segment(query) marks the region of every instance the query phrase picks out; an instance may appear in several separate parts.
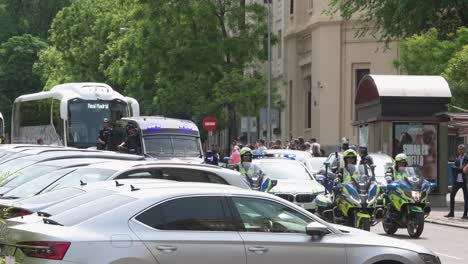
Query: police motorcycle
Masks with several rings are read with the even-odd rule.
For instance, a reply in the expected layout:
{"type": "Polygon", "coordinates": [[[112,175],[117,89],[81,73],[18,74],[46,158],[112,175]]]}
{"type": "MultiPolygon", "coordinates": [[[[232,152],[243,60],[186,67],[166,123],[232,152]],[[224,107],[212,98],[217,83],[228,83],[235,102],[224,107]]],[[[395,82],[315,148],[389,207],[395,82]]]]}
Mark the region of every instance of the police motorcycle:
{"type": "MultiPolygon", "coordinates": [[[[412,167],[400,167],[397,172],[407,175],[403,179],[391,183],[387,185],[384,203],[385,207],[383,225],[384,231],[388,234],[393,234],[400,228],[406,228],[410,237],[417,238],[422,234],[424,227],[424,220],[429,214],[431,209],[427,199],[431,190],[437,185],[426,180],[412,167]]],[[[387,182],[391,182],[392,178],[391,175],[386,175],[387,182]]]]}
{"type": "Polygon", "coordinates": [[[319,195],[316,199],[317,212],[321,217],[330,222],[338,224],[343,224],[364,230],[369,231],[372,224],[377,224],[376,215],[381,215],[377,212],[383,210],[378,207],[377,203],[380,193],[380,186],[374,181],[375,177],[371,168],[366,165],[358,165],[354,170],[353,175],[355,175],[350,182],[342,183],[337,182],[340,175],[334,180],[335,184],[332,195],[319,195]]]}

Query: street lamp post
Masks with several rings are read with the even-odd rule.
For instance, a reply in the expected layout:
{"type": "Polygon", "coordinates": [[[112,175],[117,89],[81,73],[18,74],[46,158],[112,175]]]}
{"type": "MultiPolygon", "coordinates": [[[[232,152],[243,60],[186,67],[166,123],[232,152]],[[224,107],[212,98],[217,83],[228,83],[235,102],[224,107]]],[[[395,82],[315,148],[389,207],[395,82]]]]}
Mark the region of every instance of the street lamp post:
{"type": "Polygon", "coordinates": [[[271,34],[272,28],[271,22],[272,12],[271,8],[272,2],[271,0],[264,0],[268,7],[268,37],[267,42],[268,52],[267,81],[267,101],[267,134],[267,138],[268,142],[271,142],[272,133],[271,114],[271,97],[272,75],[272,64],[271,43],[271,34]]]}

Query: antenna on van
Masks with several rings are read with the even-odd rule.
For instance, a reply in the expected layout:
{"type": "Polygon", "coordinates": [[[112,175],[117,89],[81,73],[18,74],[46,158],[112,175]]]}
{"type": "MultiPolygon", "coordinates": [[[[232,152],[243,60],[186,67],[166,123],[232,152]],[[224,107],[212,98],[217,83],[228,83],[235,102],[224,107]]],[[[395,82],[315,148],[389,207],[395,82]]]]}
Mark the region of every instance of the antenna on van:
{"type": "Polygon", "coordinates": [[[137,191],[141,189],[134,187],[132,184],[131,186],[131,191],[134,192],[132,191],[137,191]]]}
{"type": "Polygon", "coordinates": [[[116,187],[119,187],[125,185],[123,184],[122,184],[117,181],[115,181],[116,187]]]}

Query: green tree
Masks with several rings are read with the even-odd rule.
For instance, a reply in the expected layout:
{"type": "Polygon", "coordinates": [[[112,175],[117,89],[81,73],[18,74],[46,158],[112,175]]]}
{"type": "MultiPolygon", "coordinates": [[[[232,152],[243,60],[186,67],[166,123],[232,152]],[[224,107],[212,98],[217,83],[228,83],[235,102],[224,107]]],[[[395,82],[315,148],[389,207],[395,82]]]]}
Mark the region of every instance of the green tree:
{"type": "Polygon", "coordinates": [[[379,33],[382,39],[387,40],[409,37],[415,34],[423,33],[431,28],[436,28],[440,34],[444,37],[447,33],[454,32],[461,26],[468,26],[468,1],[440,0],[429,1],[427,0],[330,0],[328,13],[332,14],[336,13],[340,13],[343,18],[348,20],[354,17],[359,17],[362,26],[359,30],[358,34],[371,33],[379,33]]]}
{"type": "Polygon", "coordinates": [[[408,74],[421,75],[443,75],[449,83],[452,93],[452,104],[464,108],[468,108],[468,69],[467,65],[468,61],[468,28],[462,27],[457,30],[455,34],[449,34],[440,39],[439,33],[436,29],[432,29],[423,34],[412,36],[401,41],[401,45],[400,60],[395,61],[395,65],[408,74]]]}
{"type": "Polygon", "coordinates": [[[448,66],[443,75],[449,81],[452,92],[453,99],[452,100],[452,104],[463,108],[468,110],[468,43],[464,47],[453,56],[448,63],[448,66]]]}
{"type": "Polygon", "coordinates": [[[39,38],[26,34],[24,35],[11,37],[7,42],[0,44],[0,85],[1,89],[0,98],[0,109],[8,123],[11,116],[11,109],[13,101],[20,95],[34,92],[38,92],[42,90],[42,84],[37,74],[32,71],[32,67],[37,59],[37,55],[39,51],[47,47],[47,44],[39,38]]]}
{"type": "Polygon", "coordinates": [[[11,37],[17,35],[28,34],[45,39],[48,37],[48,31],[53,20],[57,12],[70,3],[70,0],[0,0],[0,21],[2,26],[0,29],[0,43],[7,41],[11,37]]]}
{"type": "Polygon", "coordinates": [[[46,85],[46,89],[50,89],[54,85],[64,82],[81,82],[86,81],[107,82],[104,71],[101,67],[101,63],[105,58],[103,57],[109,45],[119,37],[119,32],[125,25],[126,16],[134,1],[111,0],[104,1],[84,0],[76,0],[69,6],[62,9],[57,15],[51,26],[49,40],[51,47],[41,52],[39,61],[35,66],[35,71],[40,74],[42,79],[46,85]]]}
{"type": "Polygon", "coordinates": [[[258,103],[265,95],[265,83],[263,77],[245,73],[264,59],[263,39],[266,32],[265,8],[260,5],[246,5],[244,1],[233,0],[221,1],[208,0],[166,1],[161,0],[143,1],[132,12],[128,32],[107,51],[108,58],[112,58],[107,69],[107,75],[111,81],[126,87],[126,92],[139,99],[146,114],[160,114],[193,119],[200,124],[203,117],[207,115],[213,115],[234,132],[236,128],[236,119],[240,113],[255,115],[263,104],[258,103]],[[249,94],[259,95],[254,97],[249,94]]]}

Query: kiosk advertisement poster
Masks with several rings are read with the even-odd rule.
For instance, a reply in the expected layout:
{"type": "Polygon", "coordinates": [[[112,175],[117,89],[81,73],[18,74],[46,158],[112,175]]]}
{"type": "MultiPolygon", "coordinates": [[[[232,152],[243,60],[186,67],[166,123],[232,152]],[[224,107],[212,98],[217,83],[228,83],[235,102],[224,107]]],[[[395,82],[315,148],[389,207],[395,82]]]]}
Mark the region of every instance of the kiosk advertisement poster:
{"type": "Polygon", "coordinates": [[[438,152],[437,124],[409,123],[394,123],[394,147],[393,152],[394,156],[400,153],[405,153],[408,157],[409,166],[413,166],[415,165],[420,167],[422,175],[428,180],[432,182],[438,182],[438,166],[437,162],[438,158],[438,152]]]}

